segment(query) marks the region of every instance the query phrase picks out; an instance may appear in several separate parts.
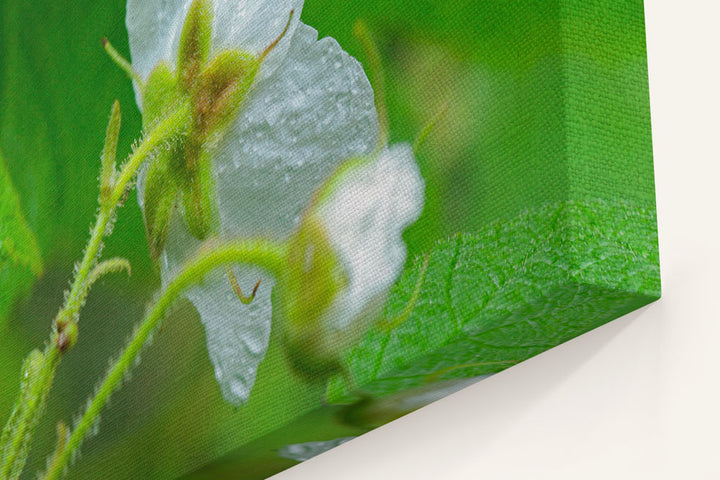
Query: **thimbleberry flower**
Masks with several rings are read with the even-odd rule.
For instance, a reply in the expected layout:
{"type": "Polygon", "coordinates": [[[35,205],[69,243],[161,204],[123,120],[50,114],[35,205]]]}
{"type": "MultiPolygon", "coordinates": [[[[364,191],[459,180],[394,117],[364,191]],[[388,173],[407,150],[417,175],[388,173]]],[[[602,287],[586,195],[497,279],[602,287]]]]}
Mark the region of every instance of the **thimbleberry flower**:
{"type": "MultiPolygon", "coordinates": [[[[151,245],[159,261],[162,280],[165,285],[206,236],[264,238],[285,241],[295,229],[314,192],[344,159],[366,155],[377,145],[379,130],[372,90],[360,64],[341,49],[333,38],[318,39],[316,30],[299,22],[302,0],[245,0],[202,2],[155,0],[128,0],[127,17],[132,65],[142,81],[136,83],[136,96],[146,128],[181,102],[190,102],[194,120],[189,121],[188,135],[149,164],[138,180],[138,193],[151,245]],[[233,101],[218,107],[206,104],[230,96],[233,101]],[[221,95],[203,95],[219,91],[221,95]]],[[[253,301],[247,305],[239,301],[223,272],[215,272],[186,294],[198,311],[205,328],[209,354],[225,400],[235,404],[244,403],[249,397],[259,364],[268,348],[272,313],[271,292],[275,280],[257,267],[240,265],[233,268],[241,288],[250,289],[260,277],[264,280],[253,301]]]]}

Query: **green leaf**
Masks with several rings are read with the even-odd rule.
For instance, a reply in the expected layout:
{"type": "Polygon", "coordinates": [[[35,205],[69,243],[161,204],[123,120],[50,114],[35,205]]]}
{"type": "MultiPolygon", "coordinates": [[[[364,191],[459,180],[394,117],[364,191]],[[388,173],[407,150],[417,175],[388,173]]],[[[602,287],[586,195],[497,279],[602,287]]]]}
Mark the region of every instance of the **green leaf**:
{"type": "MultiPolygon", "coordinates": [[[[360,344],[346,355],[346,364],[352,376],[365,393],[385,395],[423,384],[429,379],[468,377],[496,372],[555,346],[658,298],[660,290],[655,208],[643,208],[624,202],[611,203],[597,200],[584,202],[560,202],[526,212],[508,221],[491,223],[477,234],[463,234],[437,244],[432,251],[425,279],[413,311],[407,319],[392,330],[383,329],[381,324],[369,332],[360,344]]],[[[422,262],[419,258],[406,272],[392,291],[386,309],[386,318],[392,318],[403,311],[414,290],[422,262]]],[[[337,402],[349,400],[342,381],[336,377],[330,384],[328,398],[337,402]]]]}
{"type": "Polygon", "coordinates": [[[4,320],[15,301],[26,293],[33,281],[42,271],[42,259],[34,236],[22,214],[19,198],[12,184],[2,153],[0,153],[0,323],[4,320]]]}

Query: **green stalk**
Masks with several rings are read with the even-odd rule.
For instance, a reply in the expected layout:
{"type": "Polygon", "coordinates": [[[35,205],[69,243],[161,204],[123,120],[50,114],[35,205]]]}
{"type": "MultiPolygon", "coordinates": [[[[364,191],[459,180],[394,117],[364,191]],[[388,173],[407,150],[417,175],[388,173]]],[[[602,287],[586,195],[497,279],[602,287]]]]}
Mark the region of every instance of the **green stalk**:
{"type": "Polygon", "coordinates": [[[28,357],[24,365],[21,391],[11,416],[3,432],[2,453],[2,464],[0,468],[0,479],[15,479],[20,476],[28,454],[34,430],[38,423],[43,411],[57,364],[59,360],[59,351],[48,346],[44,354],[35,349],[28,357]]]}
{"type": "Polygon", "coordinates": [[[44,352],[34,351],[26,359],[20,391],[11,415],[6,424],[0,437],[0,478],[8,480],[17,479],[22,471],[29,451],[35,428],[43,412],[46,399],[51,388],[54,374],[63,353],[71,347],[75,340],[77,319],[88,292],[88,281],[95,266],[105,237],[116,210],[141,165],[152,151],[175,135],[182,133],[189,114],[189,105],[183,105],[150,132],[124,165],[113,187],[107,202],[102,202],[89,240],[74,277],[70,292],[55,319],[53,331],[44,352]],[[72,337],[68,337],[71,331],[75,332],[72,337]]]}
{"type": "Polygon", "coordinates": [[[174,114],[168,117],[150,132],[124,165],[116,181],[108,202],[101,207],[88,244],[76,275],[69,295],[64,310],[68,310],[73,314],[77,314],[84,299],[82,294],[85,281],[96,261],[105,233],[117,207],[126,192],[126,188],[135,176],[139,168],[153,150],[184,128],[185,122],[189,115],[189,106],[185,105],[177,110],[174,114]]]}
{"type": "Polygon", "coordinates": [[[196,258],[190,261],[165,289],[120,356],[110,369],[64,447],[58,450],[52,460],[43,480],[59,479],[74,453],[81,445],[88,431],[96,421],[101,411],[132,365],[151,334],[158,326],[168,309],[184,289],[201,281],[206,274],[218,267],[234,263],[246,263],[258,265],[276,276],[280,276],[286,259],[286,246],[257,240],[222,243],[211,242],[211,249],[202,248],[196,258]]]}

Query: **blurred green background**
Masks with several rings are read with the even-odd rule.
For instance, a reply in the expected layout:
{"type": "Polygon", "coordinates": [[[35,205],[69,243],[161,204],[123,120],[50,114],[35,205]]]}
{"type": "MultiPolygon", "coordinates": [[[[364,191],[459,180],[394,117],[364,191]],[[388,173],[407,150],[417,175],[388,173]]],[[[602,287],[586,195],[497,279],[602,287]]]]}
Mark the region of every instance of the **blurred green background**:
{"type": "MultiPolygon", "coordinates": [[[[427,183],[427,203],[422,218],[406,233],[411,257],[429,249],[435,241],[460,231],[473,232],[492,220],[512,217],[524,208],[570,197],[576,179],[605,179],[598,196],[619,194],[643,205],[654,205],[652,182],[652,165],[649,156],[649,129],[638,138],[622,134],[624,126],[610,118],[592,127],[610,131],[622,140],[612,147],[581,148],[571,140],[592,132],[565,130],[567,119],[603,116],[609,107],[627,114],[628,122],[648,122],[646,84],[625,90],[625,95],[585,100],[588,92],[564,90],[570,75],[591,75],[592,88],[617,90],[617,78],[645,72],[644,30],[627,26],[626,18],[643,18],[641,1],[422,1],[418,2],[307,0],[301,18],[324,36],[334,36],[343,48],[363,61],[362,49],[351,33],[354,20],[364,18],[378,42],[386,67],[392,141],[412,141],[425,123],[446,103],[449,107],[447,117],[430,136],[418,159],[427,183]],[[627,158],[630,171],[597,172],[595,158],[611,155],[627,158]],[[609,16],[612,30],[594,30],[584,19],[609,16]],[[577,169],[567,167],[569,153],[586,159],[577,169]],[[621,56],[605,55],[605,51],[623,51],[621,56]]],[[[39,245],[45,272],[28,293],[15,297],[10,314],[0,320],[0,419],[7,418],[18,386],[20,363],[27,353],[44,342],[71,276],[73,262],[80,258],[96,208],[98,168],[104,132],[112,101],[119,98],[124,113],[119,156],[126,154],[141,128],[130,82],[105,56],[99,40],[106,35],[124,56],[128,54],[124,1],[10,1],[0,3],[0,147],[23,214],[39,245]]],[[[318,405],[324,395],[322,385],[307,385],[292,376],[273,340],[249,405],[237,410],[222,401],[205,348],[204,333],[194,310],[185,302],[176,307],[124,387],[114,395],[102,418],[98,435],[86,442],[71,478],[170,478],[191,470],[287,422],[318,405]]],[[[151,265],[134,193],[119,213],[119,221],[103,255],[125,255],[133,264],[133,277],[108,276],[96,285],[82,314],[79,343],[60,365],[44,419],[38,429],[25,478],[34,478],[54,444],[55,423],[75,416],[140,318],[160,280],[151,265]]],[[[280,459],[270,470],[293,463],[280,459]]]]}

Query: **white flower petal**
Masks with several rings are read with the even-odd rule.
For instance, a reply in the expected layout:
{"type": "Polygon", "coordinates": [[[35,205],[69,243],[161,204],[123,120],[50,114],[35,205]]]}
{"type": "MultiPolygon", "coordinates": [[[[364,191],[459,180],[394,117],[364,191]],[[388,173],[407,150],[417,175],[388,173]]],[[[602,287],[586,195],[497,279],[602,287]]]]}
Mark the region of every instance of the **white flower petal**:
{"type": "Polygon", "coordinates": [[[146,78],[158,62],[163,60],[174,66],[176,62],[179,40],[185,17],[193,0],[128,0],[126,14],[126,24],[128,31],[132,65],[142,78],[146,78]]]}
{"type": "Polygon", "coordinates": [[[265,60],[258,75],[258,79],[271,75],[284,58],[290,46],[293,35],[300,22],[300,18],[304,0],[214,0],[214,17],[211,55],[219,50],[236,48],[240,47],[247,52],[259,54],[265,50],[282,32],[289,19],[290,12],[294,11],[291,23],[286,34],[268,56],[265,60]]]}
{"type": "Polygon", "coordinates": [[[254,300],[248,305],[242,303],[234,293],[224,273],[216,272],[208,277],[202,285],[188,289],[187,297],[197,309],[205,328],[208,352],[215,369],[215,374],[225,400],[236,405],[244,403],[248,400],[255,381],[258,366],[264,357],[268,347],[271,325],[271,292],[274,281],[267,273],[258,268],[244,266],[234,268],[234,272],[241,287],[248,293],[259,278],[263,280],[254,300]]]}
{"type": "Polygon", "coordinates": [[[333,38],[317,39],[317,31],[301,23],[298,28],[285,61],[271,77],[257,83],[246,100],[236,122],[224,136],[214,157],[216,171],[218,200],[223,233],[244,236],[263,236],[278,239],[287,237],[299,220],[313,193],[341,162],[350,157],[366,154],[376,146],[379,130],[372,89],[360,64],[341,49],[333,38]]]}
{"type": "Polygon", "coordinates": [[[377,298],[384,295],[400,274],[405,263],[406,249],[402,236],[403,230],[419,217],[424,203],[424,184],[410,145],[402,144],[389,147],[380,153],[378,157],[345,172],[328,196],[318,207],[317,214],[325,227],[331,244],[345,267],[349,282],[347,287],[336,298],[327,318],[335,329],[344,330],[377,298]]]}
{"type": "MultiPolygon", "coordinates": [[[[223,270],[219,269],[207,276],[201,284],[187,290],[185,294],[197,310],[205,329],[208,352],[215,369],[215,374],[225,400],[236,405],[246,402],[253,387],[258,366],[264,357],[268,347],[271,325],[271,292],[275,281],[270,274],[256,267],[241,265],[232,268],[243,291],[250,292],[257,281],[262,278],[262,282],[253,301],[248,305],[243,304],[236,296],[223,270]]],[[[190,234],[179,215],[175,214],[172,219],[165,250],[161,258],[161,273],[164,287],[170,281],[182,266],[189,252],[195,252],[202,243],[190,234]]]]}
{"type": "MultiPolygon", "coordinates": [[[[214,0],[213,5],[214,15],[212,29],[211,56],[222,49],[239,49],[245,52],[259,54],[281,34],[288,20],[290,11],[294,10],[293,19],[286,34],[265,60],[257,78],[268,76],[282,61],[289,47],[295,30],[298,26],[304,0],[214,0]]],[[[180,38],[184,21],[193,0],[128,0],[126,18],[131,56],[133,68],[139,73],[142,78],[146,78],[159,61],[165,61],[174,68],[176,61],[180,38]]],[[[140,106],[140,99],[136,91],[136,97],[140,106]]]]}

